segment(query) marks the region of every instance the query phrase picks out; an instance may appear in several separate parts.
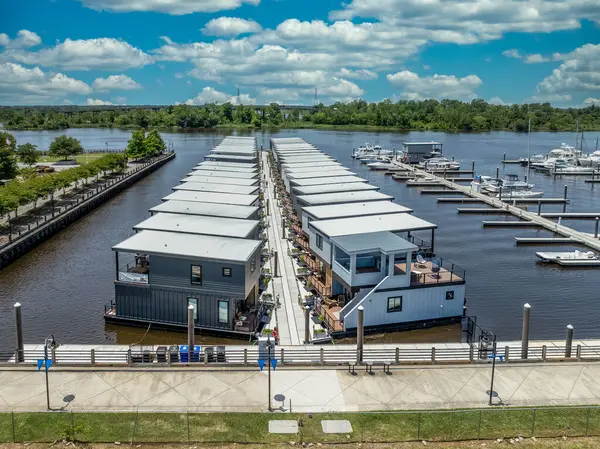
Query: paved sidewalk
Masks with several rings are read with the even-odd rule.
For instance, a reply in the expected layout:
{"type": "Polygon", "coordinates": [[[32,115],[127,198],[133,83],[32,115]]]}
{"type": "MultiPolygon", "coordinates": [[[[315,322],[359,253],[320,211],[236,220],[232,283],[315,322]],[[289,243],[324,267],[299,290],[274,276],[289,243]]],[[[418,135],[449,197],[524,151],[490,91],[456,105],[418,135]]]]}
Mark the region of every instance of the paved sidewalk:
{"type": "MultiPolygon", "coordinates": [[[[62,371],[50,369],[51,407],[77,410],[159,410],[220,411],[265,411],[267,407],[268,375],[256,367],[248,370],[196,370],[192,369],[104,371],[100,370],[62,371]],[[69,394],[75,397],[69,404],[63,401],[69,394]]],[[[377,368],[372,376],[359,369],[354,377],[345,370],[319,369],[278,369],[272,372],[272,395],[282,394],[286,397],[285,408],[289,409],[289,400],[295,412],[379,410],[487,407],[491,372],[491,365],[479,366],[458,365],[439,367],[412,366],[393,369],[388,376],[377,368]]],[[[579,405],[600,403],[600,363],[568,363],[562,364],[541,364],[497,365],[494,388],[498,395],[494,402],[510,406],[579,405]]],[[[45,410],[46,402],[44,373],[30,370],[0,371],[0,410],[45,410]]]]}

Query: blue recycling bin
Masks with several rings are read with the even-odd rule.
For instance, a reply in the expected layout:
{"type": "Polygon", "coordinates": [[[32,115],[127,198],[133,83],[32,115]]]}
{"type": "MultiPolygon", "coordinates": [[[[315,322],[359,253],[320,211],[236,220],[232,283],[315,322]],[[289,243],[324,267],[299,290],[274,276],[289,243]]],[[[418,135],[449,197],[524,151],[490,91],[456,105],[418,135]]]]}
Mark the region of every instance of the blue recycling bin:
{"type": "MultiPolygon", "coordinates": [[[[180,361],[183,363],[188,363],[189,361],[189,346],[187,345],[184,345],[180,346],[180,361]]],[[[192,357],[192,362],[199,362],[201,348],[199,345],[195,345],[193,350],[192,357]]]]}

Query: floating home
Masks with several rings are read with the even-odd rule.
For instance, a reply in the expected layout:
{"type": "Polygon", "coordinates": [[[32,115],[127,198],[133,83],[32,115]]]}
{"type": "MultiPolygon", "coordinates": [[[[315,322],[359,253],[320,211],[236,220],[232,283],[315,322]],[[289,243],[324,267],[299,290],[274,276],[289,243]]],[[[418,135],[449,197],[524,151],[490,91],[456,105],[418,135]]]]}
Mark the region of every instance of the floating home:
{"type": "Polygon", "coordinates": [[[206,157],[210,160],[223,160],[222,156],[227,156],[224,162],[203,162],[190,178],[174,187],[175,191],[164,198],[162,203],[150,209],[151,216],[133,227],[136,234],[113,247],[116,259],[115,278],[115,298],[105,310],[105,320],[112,322],[134,325],[186,330],[188,305],[194,305],[195,326],[197,330],[247,339],[255,336],[270,318],[267,313],[268,306],[259,301],[263,242],[260,238],[262,230],[260,219],[261,203],[255,140],[251,138],[236,139],[227,138],[206,157]]]}
{"type": "MultiPolygon", "coordinates": [[[[350,335],[356,332],[358,307],[364,307],[365,330],[371,331],[413,328],[459,321],[464,316],[465,272],[453,263],[434,256],[435,224],[411,215],[412,209],[394,203],[392,197],[370,190],[302,195],[296,195],[302,187],[309,186],[315,191],[321,186],[326,186],[335,175],[318,175],[306,178],[308,182],[288,174],[295,164],[285,162],[279,164],[281,184],[291,198],[284,212],[290,217],[288,221],[299,256],[300,263],[307,267],[306,286],[316,297],[314,304],[315,315],[320,316],[331,335],[350,335]]],[[[289,142],[284,139],[271,139],[271,147],[277,160],[277,153],[285,150],[289,142]]],[[[335,176],[338,180],[330,185],[335,185],[353,177],[353,173],[346,172],[335,176]]]]}
{"type": "Polygon", "coordinates": [[[442,149],[443,145],[441,142],[433,141],[425,141],[421,142],[403,142],[403,158],[406,163],[417,164],[428,158],[433,154],[442,154],[442,149]]]}

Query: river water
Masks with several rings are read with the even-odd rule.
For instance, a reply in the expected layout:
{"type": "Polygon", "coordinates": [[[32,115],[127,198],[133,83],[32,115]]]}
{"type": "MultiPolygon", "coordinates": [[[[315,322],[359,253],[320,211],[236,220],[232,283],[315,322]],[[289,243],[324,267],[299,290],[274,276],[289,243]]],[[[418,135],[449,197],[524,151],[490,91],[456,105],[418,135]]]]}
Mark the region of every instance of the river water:
{"type": "MultiPolygon", "coordinates": [[[[528,302],[532,305],[531,337],[537,339],[563,339],[566,324],[573,324],[576,338],[600,338],[600,272],[596,269],[564,269],[535,263],[534,252],[545,247],[515,247],[514,236],[548,236],[549,232],[529,229],[483,229],[481,223],[485,216],[457,215],[457,205],[436,203],[436,196],[420,195],[419,191],[380,173],[372,172],[350,157],[352,148],[368,142],[401,149],[402,141],[439,140],[444,141],[444,153],[462,162],[465,169],[475,160],[478,174],[495,175],[496,167],[503,173],[517,173],[523,178],[527,169],[509,164],[505,170],[500,162],[505,152],[508,160],[527,155],[527,135],[505,132],[477,134],[449,134],[430,132],[389,133],[307,130],[283,130],[279,132],[260,132],[252,133],[267,147],[270,136],[299,136],[314,144],[395,198],[397,202],[413,208],[416,215],[440,225],[436,235],[436,253],[466,269],[468,314],[477,317],[479,324],[492,330],[503,340],[520,338],[520,320],[523,303],[528,302]]],[[[227,132],[218,131],[197,133],[163,133],[165,139],[173,144],[178,156],[174,160],[95,210],[0,272],[0,341],[6,346],[14,345],[13,303],[22,302],[26,343],[41,342],[50,333],[63,343],[135,343],[143,338],[144,343],[180,343],[186,338],[182,334],[152,331],[105,324],[102,317],[105,304],[113,298],[114,257],[110,247],[133,234],[132,226],[149,216],[148,209],[158,203],[227,132]]],[[[549,197],[561,197],[566,184],[571,202],[567,211],[600,212],[600,185],[585,184],[582,177],[553,178],[531,172],[530,180],[549,197]]],[[[122,130],[76,129],[67,132],[80,140],[86,149],[121,148],[125,146],[130,134],[122,130]]],[[[565,133],[533,133],[531,137],[531,153],[545,153],[565,142],[574,144],[575,135],[565,133]]],[[[383,341],[454,339],[457,333],[455,328],[384,335],[383,341]]],[[[30,142],[45,150],[58,131],[13,132],[19,143],[30,142]]],[[[582,231],[593,233],[593,221],[562,222],[582,231]]],[[[212,337],[201,337],[200,343],[240,343],[212,337]]],[[[589,150],[593,152],[598,134],[586,134],[589,150]]],[[[558,211],[563,207],[547,205],[544,211],[558,211]]],[[[551,250],[571,250],[570,245],[551,250]]]]}

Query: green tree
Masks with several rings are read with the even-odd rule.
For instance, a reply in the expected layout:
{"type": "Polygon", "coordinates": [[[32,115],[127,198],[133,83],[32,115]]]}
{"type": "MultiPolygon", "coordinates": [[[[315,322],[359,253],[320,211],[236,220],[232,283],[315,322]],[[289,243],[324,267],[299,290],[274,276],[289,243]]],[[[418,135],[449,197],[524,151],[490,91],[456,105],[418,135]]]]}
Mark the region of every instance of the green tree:
{"type": "Polygon", "coordinates": [[[16,139],[12,134],[4,132],[0,132],[0,179],[12,179],[17,175],[18,171],[17,162],[15,153],[16,145],[16,139]]]}
{"type": "Polygon", "coordinates": [[[49,155],[55,157],[61,157],[67,160],[71,156],[81,154],[84,150],[79,140],[73,137],[63,135],[56,137],[49,147],[49,155]]]}
{"type": "Polygon", "coordinates": [[[149,132],[145,139],[146,150],[149,156],[157,155],[162,153],[167,149],[166,145],[159,132],[155,128],[149,132]]]}
{"type": "Polygon", "coordinates": [[[37,150],[37,146],[33,144],[29,143],[25,143],[18,146],[16,152],[18,159],[23,163],[29,165],[33,165],[37,162],[39,158],[39,154],[37,150]]]}
{"type": "Polygon", "coordinates": [[[146,134],[145,129],[141,128],[143,129],[133,131],[127,147],[125,151],[126,156],[131,159],[139,159],[145,157],[147,153],[146,139],[145,134],[146,134]]]}

